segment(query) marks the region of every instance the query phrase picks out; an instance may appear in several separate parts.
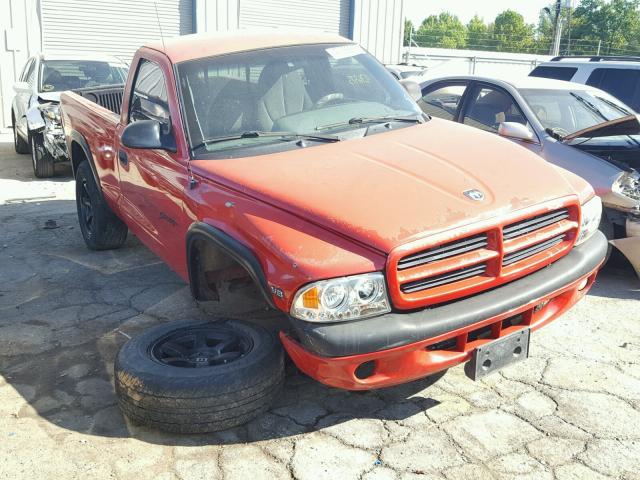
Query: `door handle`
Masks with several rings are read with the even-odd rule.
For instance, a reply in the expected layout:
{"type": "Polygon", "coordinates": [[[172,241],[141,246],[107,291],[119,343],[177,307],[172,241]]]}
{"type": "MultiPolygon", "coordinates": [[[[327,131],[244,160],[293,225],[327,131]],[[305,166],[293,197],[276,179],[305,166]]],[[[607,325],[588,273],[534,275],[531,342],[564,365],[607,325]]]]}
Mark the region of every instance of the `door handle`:
{"type": "Polygon", "coordinates": [[[122,150],[119,150],[118,152],[118,156],[120,164],[124,166],[127,166],[128,164],[128,157],[126,152],[122,150]]]}

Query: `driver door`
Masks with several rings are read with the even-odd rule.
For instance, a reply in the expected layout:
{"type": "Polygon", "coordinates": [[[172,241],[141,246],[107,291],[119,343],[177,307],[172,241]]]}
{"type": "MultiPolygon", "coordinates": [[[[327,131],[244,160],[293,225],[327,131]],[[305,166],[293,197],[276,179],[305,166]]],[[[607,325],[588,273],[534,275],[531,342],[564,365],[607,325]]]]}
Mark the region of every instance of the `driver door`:
{"type": "MultiPolygon", "coordinates": [[[[497,134],[501,122],[515,122],[526,126],[533,131],[526,117],[511,94],[507,91],[499,87],[478,82],[472,89],[460,115],[462,123],[489,132],[497,134]]],[[[541,148],[540,142],[526,142],[518,139],[508,138],[513,141],[539,155],[541,148]]]]}
{"type": "Polygon", "coordinates": [[[168,150],[127,148],[120,141],[123,132],[127,125],[140,120],[151,120],[159,122],[164,133],[176,135],[179,129],[172,123],[172,118],[179,119],[178,113],[173,111],[168,100],[169,95],[167,86],[172,84],[167,81],[166,72],[159,63],[150,59],[141,58],[137,67],[128,104],[128,113],[122,115],[124,121],[119,124],[117,130],[117,149],[118,167],[121,191],[120,210],[133,231],[143,242],[177,271],[184,270],[185,238],[189,222],[183,210],[184,191],[188,186],[188,159],[168,150]]]}

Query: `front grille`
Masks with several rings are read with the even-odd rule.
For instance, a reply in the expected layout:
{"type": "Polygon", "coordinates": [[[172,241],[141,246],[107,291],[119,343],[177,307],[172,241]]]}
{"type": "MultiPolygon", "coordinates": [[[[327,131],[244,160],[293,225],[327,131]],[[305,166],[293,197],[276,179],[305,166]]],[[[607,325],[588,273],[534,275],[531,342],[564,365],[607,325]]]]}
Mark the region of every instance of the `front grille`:
{"type": "Polygon", "coordinates": [[[459,281],[476,276],[481,275],[486,272],[486,264],[481,264],[456,270],[442,274],[403,284],[401,287],[402,293],[410,293],[436,287],[459,281]]]}
{"type": "Polygon", "coordinates": [[[388,265],[388,277],[391,296],[398,308],[415,308],[453,300],[464,294],[474,293],[494,287],[540,268],[568,252],[577,234],[578,227],[579,207],[573,200],[565,200],[561,207],[542,212],[538,211],[525,218],[520,217],[488,226],[484,230],[453,241],[447,241],[434,245],[425,245],[412,251],[403,246],[404,255],[395,256],[391,253],[388,265]],[[549,255],[538,255],[549,251],[549,255]]]}
{"type": "Polygon", "coordinates": [[[535,231],[563,220],[569,218],[569,214],[568,209],[564,208],[548,213],[544,214],[528,219],[511,224],[503,228],[503,239],[506,240],[512,239],[535,231]]]}
{"type": "Polygon", "coordinates": [[[549,249],[561,243],[565,239],[565,235],[562,234],[524,249],[505,255],[502,264],[504,266],[508,266],[514,263],[525,259],[549,249]]]}
{"type": "Polygon", "coordinates": [[[398,263],[398,270],[402,270],[430,263],[436,261],[441,260],[475,250],[487,247],[488,243],[488,239],[486,234],[482,234],[476,236],[458,241],[446,243],[437,247],[432,248],[403,257],[398,263]]]}

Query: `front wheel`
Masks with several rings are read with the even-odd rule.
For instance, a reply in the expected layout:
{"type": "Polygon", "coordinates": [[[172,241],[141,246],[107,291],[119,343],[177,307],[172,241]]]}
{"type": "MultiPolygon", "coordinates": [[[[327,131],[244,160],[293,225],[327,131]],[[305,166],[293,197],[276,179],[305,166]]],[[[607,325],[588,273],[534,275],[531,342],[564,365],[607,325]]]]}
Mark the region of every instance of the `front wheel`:
{"type": "Polygon", "coordinates": [[[86,245],[93,250],[99,250],[116,249],[123,245],[126,239],[128,231],[127,227],[112,211],[100,194],[91,169],[87,161],[83,161],[78,167],[76,175],[76,201],[79,224],[86,245]]]}
{"type": "Polygon", "coordinates": [[[231,320],[213,321],[188,321],[173,322],[157,326],[130,340],[122,346],[115,360],[115,387],[120,409],[133,422],[176,433],[202,433],[225,429],[244,424],[269,409],[284,383],[284,352],[275,333],[257,325],[231,320]]]}
{"type": "Polygon", "coordinates": [[[46,150],[42,133],[31,133],[30,138],[31,152],[34,175],[38,178],[51,178],[54,174],[54,157],[46,150]]]}

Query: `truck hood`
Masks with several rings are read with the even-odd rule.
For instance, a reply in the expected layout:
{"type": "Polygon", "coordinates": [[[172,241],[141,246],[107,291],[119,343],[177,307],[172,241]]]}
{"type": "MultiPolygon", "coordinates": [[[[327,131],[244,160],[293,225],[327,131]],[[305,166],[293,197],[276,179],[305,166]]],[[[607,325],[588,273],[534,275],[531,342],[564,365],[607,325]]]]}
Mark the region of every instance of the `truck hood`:
{"type": "Polygon", "coordinates": [[[562,138],[562,142],[566,143],[578,138],[587,138],[606,137],[624,135],[636,135],[640,134],[640,121],[637,115],[630,115],[613,120],[608,121],[577,131],[562,138]]]}
{"type": "Polygon", "coordinates": [[[444,120],[433,119],[427,123],[351,140],[292,150],[283,153],[232,159],[191,161],[194,173],[205,177],[290,212],[318,225],[383,252],[388,252],[398,245],[418,238],[514,211],[535,204],[576,193],[567,179],[552,166],[528,150],[492,134],[444,120]],[[478,201],[465,196],[464,191],[480,190],[485,198],[478,201]]]}

